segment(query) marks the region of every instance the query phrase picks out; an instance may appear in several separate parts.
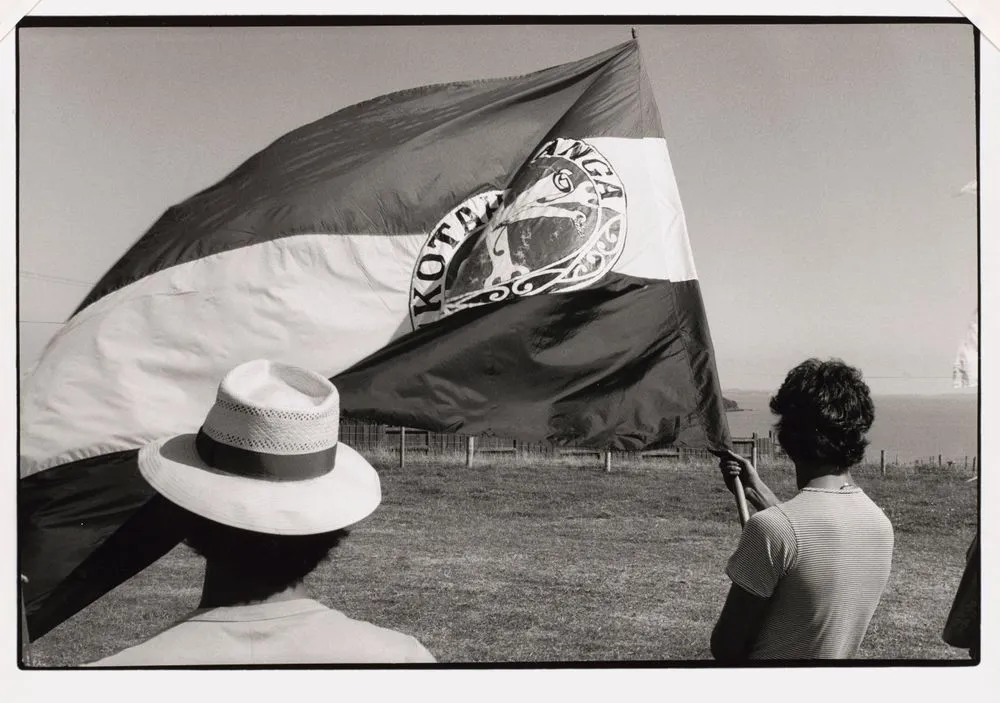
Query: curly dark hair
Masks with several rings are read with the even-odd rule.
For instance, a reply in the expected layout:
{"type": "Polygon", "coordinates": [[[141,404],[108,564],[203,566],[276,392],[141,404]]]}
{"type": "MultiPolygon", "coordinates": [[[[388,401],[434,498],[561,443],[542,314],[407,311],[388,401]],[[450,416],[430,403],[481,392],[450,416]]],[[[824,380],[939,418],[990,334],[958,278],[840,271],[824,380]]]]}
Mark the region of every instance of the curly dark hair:
{"type": "Polygon", "coordinates": [[[832,465],[843,471],[862,460],[868,441],[865,437],[874,420],[874,406],[869,389],[860,371],[838,359],[823,361],[811,357],[790,371],[779,390],[770,400],[770,410],[780,418],[776,424],[778,440],[792,461],[832,465]]]}
{"type": "Polygon", "coordinates": [[[346,529],[307,535],[280,535],[260,533],[226,526],[182,509],[181,519],[186,544],[209,561],[220,563],[232,574],[246,576],[248,581],[259,584],[264,592],[259,594],[261,598],[283,591],[302,582],[350,532],[346,529]]]}

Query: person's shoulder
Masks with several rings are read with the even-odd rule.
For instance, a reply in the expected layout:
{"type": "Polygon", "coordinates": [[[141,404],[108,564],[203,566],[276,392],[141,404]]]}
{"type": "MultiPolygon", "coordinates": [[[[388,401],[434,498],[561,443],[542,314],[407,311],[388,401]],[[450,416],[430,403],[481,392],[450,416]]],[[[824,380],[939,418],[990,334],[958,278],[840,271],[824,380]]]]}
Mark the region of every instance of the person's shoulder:
{"type": "Polygon", "coordinates": [[[750,516],[746,526],[765,533],[785,534],[789,532],[791,526],[790,521],[785,508],[786,503],[780,503],[757,512],[750,516]]]}
{"type": "Polygon", "coordinates": [[[153,666],[172,663],[181,649],[169,645],[165,646],[165,641],[169,636],[158,635],[143,642],[101,659],[84,665],[86,667],[120,667],[153,666]]]}
{"type": "Polygon", "coordinates": [[[168,665],[189,652],[191,644],[188,630],[185,626],[189,618],[185,617],[175,622],[139,643],[101,659],[82,665],[86,667],[123,667],[168,665]]]}
{"type": "Polygon", "coordinates": [[[770,552],[777,548],[788,554],[793,554],[797,548],[797,540],[795,530],[781,503],[759,511],[751,515],[743,529],[740,541],[748,547],[764,549],[770,552]]]}
{"type": "Polygon", "coordinates": [[[137,662],[134,657],[136,650],[142,647],[142,645],[137,645],[114,654],[95,661],[83,664],[84,667],[95,667],[99,668],[108,667],[125,667],[145,664],[147,662],[137,662]]]}
{"type": "Polygon", "coordinates": [[[880,525],[883,530],[892,533],[894,530],[891,520],[886,514],[882,507],[877,504],[865,491],[861,490],[859,492],[863,498],[868,512],[875,522],[880,525]]]}
{"type": "Polygon", "coordinates": [[[792,567],[797,557],[797,544],[795,534],[778,504],[757,512],[750,517],[743,529],[737,548],[727,564],[726,572],[734,584],[758,598],[770,598],[779,582],[792,567]]]}
{"type": "Polygon", "coordinates": [[[432,663],[436,660],[421,642],[414,636],[363,620],[352,618],[333,608],[318,614],[318,620],[326,621],[332,626],[348,635],[353,642],[361,649],[374,649],[382,652],[393,661],[401,661],[409,663],[432,663]]]}

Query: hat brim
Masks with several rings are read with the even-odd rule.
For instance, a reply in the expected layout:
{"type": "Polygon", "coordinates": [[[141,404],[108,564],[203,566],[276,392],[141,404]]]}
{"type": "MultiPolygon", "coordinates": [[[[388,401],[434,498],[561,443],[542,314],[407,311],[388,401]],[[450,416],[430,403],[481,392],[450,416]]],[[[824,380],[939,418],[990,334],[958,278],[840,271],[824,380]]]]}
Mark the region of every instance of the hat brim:
{"type": "Polygon", "coordinates": [[[317,478],[294,481],[273,481],[242,477],[214,469],[202,461],[195,448],[195,434],[185,434],[157,441],[143,447],[138,454],[138,466],[141,474],[156,491],[172,502],[189,511],[216,522],[250,531],[282,535],[299,535],[329,532],[354,524],[371,514],[381,501],[380,480],[374,468],[356,451],[342,442],[337,445],[335,464],[331,471],[317,478]]]}

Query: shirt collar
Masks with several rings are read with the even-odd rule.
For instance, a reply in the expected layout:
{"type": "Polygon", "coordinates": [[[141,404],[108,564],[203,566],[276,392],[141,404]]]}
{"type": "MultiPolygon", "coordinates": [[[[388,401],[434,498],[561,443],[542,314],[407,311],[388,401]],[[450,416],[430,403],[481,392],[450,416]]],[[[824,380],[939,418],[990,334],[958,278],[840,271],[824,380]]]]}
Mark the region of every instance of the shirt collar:
{"type": "Polygon", "coordinates": [[[809,487],[805,487],[800,490],[804,491],[817,492],[835,494],[850,494],[862,492],[861,487],[855,484],[851,484],[837,488],[829,488],[809,487]]]}
{"type": "Polygon", "coordinates": [[[203,609],[198,609],[189,617],[187,621],[230,622],[236,622],[266,620],[282,618],[316,611],[329,610],[326,606],[312,599],[303,598],[283,601],[203,609]]]}

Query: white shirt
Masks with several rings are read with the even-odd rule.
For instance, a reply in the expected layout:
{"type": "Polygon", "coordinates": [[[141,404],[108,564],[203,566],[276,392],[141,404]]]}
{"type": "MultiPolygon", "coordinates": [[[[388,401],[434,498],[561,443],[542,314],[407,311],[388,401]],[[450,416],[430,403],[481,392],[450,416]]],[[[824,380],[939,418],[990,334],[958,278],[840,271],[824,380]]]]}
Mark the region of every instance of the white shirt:
{"type": "Polygon", "coordinates": [[[98,667],[311,664],[344,663],[432,663],[436,659],[414,637],[351,618],[314,600],[306,598],[250,605],[196,610],[183,620],[142,643],[89,665],[98,667]]]}

